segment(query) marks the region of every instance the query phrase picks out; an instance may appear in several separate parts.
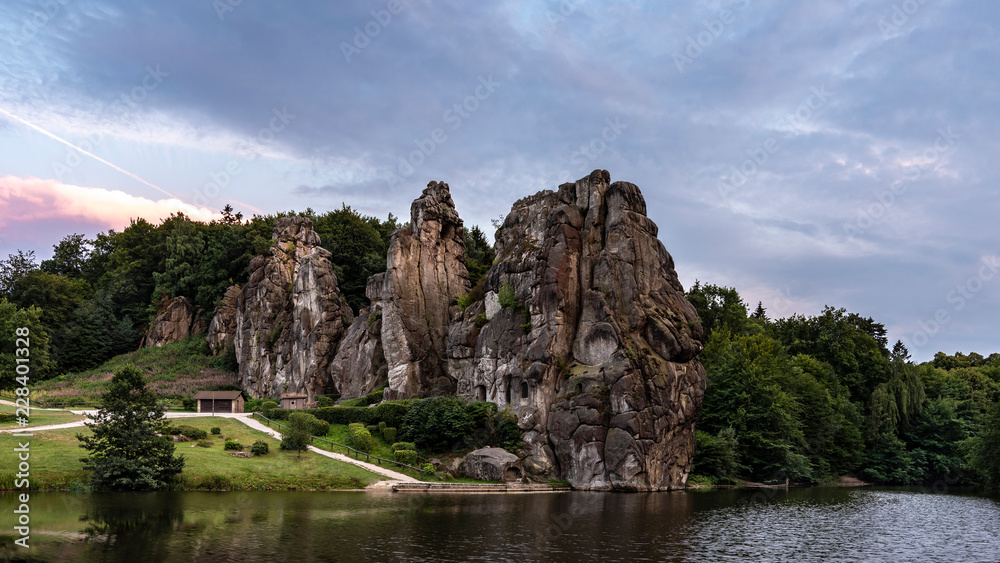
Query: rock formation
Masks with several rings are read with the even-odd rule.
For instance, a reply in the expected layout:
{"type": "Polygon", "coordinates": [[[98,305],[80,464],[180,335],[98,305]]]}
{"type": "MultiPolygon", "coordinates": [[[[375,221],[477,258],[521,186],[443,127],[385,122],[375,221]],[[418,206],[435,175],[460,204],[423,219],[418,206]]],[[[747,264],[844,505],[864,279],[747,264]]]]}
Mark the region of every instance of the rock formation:
{"type": "Polygon", "coordinates": [[[213,354],[221,354],[229,344],[233,342],[235,336],[237,323],[237,307],[241,289],[239,285],[233,285],[228,288],[219,304],[209,325],[206,340],[213,354]]]}
{"type": "MultiPolygon", "coordinates": [[[[254,258],[249,281],[238,295],[234,324],[229,319],[225,300],[213,322],[212,341],[218,348],[232,331],[245,390],[258,397],[293,392],[316,394],[336,391],[346,398],[364,395],[388,382],[388,400],[452,394],[513,409],[526,442],[515,467],[537,480],[567,480],[577,489],[668,490],[685,486],[694,447],[694,426],[707,379],[698,358],[702,328],[692,305],[686,301],[671,258],[659,240],[638,187],[626,182],[611,183],[608,171],[596,170],[589,177],[517,201],[497,233],[495,262],[477,289],[471,292],[465,262],[464,231],[446,183],[431,182],[411,207],[411,225],[392,234],[386,272],[370,277],[365,291],[371,303],[352,324],[351,310],[339,297],[336,278],[308,218],[278,219],[270,257],[254,258]],[[483,296],[460,311],[457,299],[465,294],[483,296]]],[[[502,462],[504,472],[514,466],[508,459],[502,462]]]]}
{"type": "Polygon", "coordinates": [[[204,311],[196,308],[187,298],[181,296],[169,300],[158,312],[145,334],[143,346],[148,347],[158,347],[168,343],[176,342],[195,334],[200,334],[206,331],[204,320],[204,311]]]}
{"type": "Polygon", "coordinates": [[[458,312],[457,298],[469,291],[468,273],[465,264],[464,227],[457,213],[447,183],[430,182],[420,197],[412,203],[410,226],[396,231],[392,236],[388,252],[386,272],[371,277],[365,291],[371,302],[369,310],[354,323],[332,364],[331,377],[344,397],[360,396],[388,380],[387,399],[454,394],[456,378],[447,371],[447,333],[452,316],[458,312]]]}
{"type": "Polygon", "coordinates": [[[249,266],[250,276],[237,301],[235,344],[242,387],[254,397],[275,397],[285,393],[306,393],[312,402],[314,395],[327,393],[329,364],[344,333],[353,320],[351,309],[341,298],[330,260],[331,254],[320,246],[320,238],[313,229],[311,220],[304,217],[285,217],[275,221],[274,237],[269,256],[256,256],[249,266]]]}
{"type": "Polygon", "coordinates": [[[450,371],[458,382],[458,395],[512,407],[525,434],[524,471],[536,479],[564,479],[580,489],[663,490],[684,487],[694,447],[694,425],[707,379],[699,360],[701,329],[695,310],[685,299],[670,256],[656,237],[658,228],[646,215],[645,202],[637,186],[626,182],[611,183],[608,171],[596,171],[587,178],[517,201],[497,235],[497,261],[484,280],[485,299],[468,307],[451,325],[448,346],[450,371]]]}
{"type": "Polygon", "coordinates": [[[462,461],[461,470],[463,475],[480,481],[503,482],[515,481],[521,479],[521,471],[517,465],[518,457],[500,448],[491,447],[478,449],[467,454],[462,461]]]}

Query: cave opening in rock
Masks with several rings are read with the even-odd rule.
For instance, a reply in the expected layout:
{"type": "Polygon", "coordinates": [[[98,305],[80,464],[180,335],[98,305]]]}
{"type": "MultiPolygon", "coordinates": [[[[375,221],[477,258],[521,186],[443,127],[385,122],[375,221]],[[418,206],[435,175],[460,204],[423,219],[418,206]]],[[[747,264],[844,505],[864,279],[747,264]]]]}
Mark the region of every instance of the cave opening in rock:
{"type": "Polygon", "coordinates": [[[509,405],[510,403],[511,405],[511,384],[512,383],[508,382],[505,392],[505,403],[509,405]]]}
{"type": "Polygon", "coordinates": [[[522,399],[526,401],[529,397],[529,388],[527,382],[522,381],[520,385],[520,394],[522,399]]]}
{"type": "Polygon", "coordinates": [[[476,393],[475,393],[477,401],[486,401],[486,389],[484,385],[477,385],[476,388],[476,393]]]}

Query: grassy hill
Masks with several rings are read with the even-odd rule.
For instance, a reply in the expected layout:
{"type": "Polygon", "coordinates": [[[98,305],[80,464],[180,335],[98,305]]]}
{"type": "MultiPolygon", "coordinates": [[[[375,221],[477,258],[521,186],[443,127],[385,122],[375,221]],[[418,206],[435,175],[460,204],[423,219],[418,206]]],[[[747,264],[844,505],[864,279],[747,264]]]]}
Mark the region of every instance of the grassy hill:
{"type": "Polygon", "coordinates": [[[66,374],[47,380],[33,382],[33,404],[37,406],[76,406],[95,405],[100,395],[105,389],[114,372],[127,364],[133,364],[143,372],[149,388],[171,403],[179,403],[181,398],[192,396],[199,391],[225,384],[238,385],[237,373],[225,368],[222,358],[211,356],[203,335],[196,335],[182,341],[155,348],[145,348],[112,358],[96,368],[82,372],[66,374]]]}

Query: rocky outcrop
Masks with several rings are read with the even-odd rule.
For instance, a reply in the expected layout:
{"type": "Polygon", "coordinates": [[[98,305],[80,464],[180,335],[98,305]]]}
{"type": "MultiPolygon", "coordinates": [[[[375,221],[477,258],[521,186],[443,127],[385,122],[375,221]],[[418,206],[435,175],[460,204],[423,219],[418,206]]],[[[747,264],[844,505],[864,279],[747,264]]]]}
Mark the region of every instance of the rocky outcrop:
{"type": "Polygon", "coordinates": [[[241,289],[239,285],[233,285],[228,288],[222,298],[209,325],[206,340],[213,354],[221,354],[234,339],[237,325],[237,307],[241,289]]]}
{"type": "Polygon", "coordinates": [[[448,346],[449,368],[460,396],[491,401],[515,411],[526,442],[522,463],[525,473],[537,479],[564,479],[580,489],[667,490],[685,486],[694,446],[694,423],[702,401],[706,377],[699,360],[701,329],[694,308],[685,300],[671,257],[657,238],[657,227],[646,215],[645,202],[637,186],[626,182],[611,183],[608,171],[596,171],[587,178],[517,201],[497,235],[497,261],[484,280],[485,299],[468,307],[450,326],[448,346]]]}
{"type": "Polygon", "coordinates": [[[461,464],[461,471],[467,477],[482,481],[501,482],[515,481],[521,479],[521,471],[518,465],[518,457],[500,448],[481,448],[467,454],[461,464]]]}
{"type": "Polygon", "coordinates": [[[310,219],[303,217],[287,217],[276,220],[270,256],[258,256],[249,264],[250,278],[239,295],[237,302],[235,345],[242,387],[254,397],[274,397],[286,393],[305,393],[311,402],[314,396],[328,392],[330,362],[335,354],[338,344],[353,320],[351,309],[341,298],[330,260],[331,254],[320,246],[320,238],[314,230],[310,219]]]}
{"type": "Polygon", "coordinates": [[[448,184],[431,181],[420,197],[412,203],[410,226],[397,230],[392,236],[388,252],[386,272],[372,276],[365,290],[372,306],[353,325],[332,364],[331,378],[345,398],[362,395],[388,381],[387,399],[454,394],[456,378],[447,371],[447,336],[451,319],[458,311],[457,298],[469,291],[468,273],[465,264],[464,226],[455,209],[448,184]]]}
{"type": "Polygon", "coordinates": [[[182,296],[171,299],[159,310],[144,337],[143,347],[157,347],[170,343],[177,342],[192,335],[204,333],[206,329],[204,319],[204,311],[196,308],[187,298],[182,296]]]}

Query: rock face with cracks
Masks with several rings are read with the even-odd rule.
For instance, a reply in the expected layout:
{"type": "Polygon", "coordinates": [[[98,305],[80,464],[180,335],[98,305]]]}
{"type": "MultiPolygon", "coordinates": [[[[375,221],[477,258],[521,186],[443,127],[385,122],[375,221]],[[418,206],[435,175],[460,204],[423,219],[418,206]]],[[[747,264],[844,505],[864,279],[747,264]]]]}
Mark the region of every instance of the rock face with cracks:
{"type": "MultiPolygon", "coordinates": [[[[707,379],[698,358],[702,328],[692,305],[686,301],[671,258],[660,241],[639,189],[629,182],[610,182],[608,171],[596,170],[586,178],[517,201],[496,234],[496,260],[479,287],[471,291],[465,263],[464,230],[446,183],[431,182],[411,207],[410,225],[392,234],[385,272],[369,278],[366,293],[371,303],[355,320],[339,295],[329,258],[307,218],[278,219],[270,256],[253,259],[250,280],[238,294],[233,332],[243,387],[256,397],[292,392],[315,394],[338,391],[343,398],[358,397],[387,384],[386,399],[399,399],[455,394],[473,400],[490,401],[515,413],[525,441],[516,464],[506,458],[501,465],[535,481],[566,480],[577,489],[658,491],[684,487],[694,451],[694,426],[707,379]],[[457,299],[465,294],[483,296],[460,311],[457,299]]],[[[213,322],[216,346],[224,344],[229,322],[222,307],[213,322]]]]}
{"type": "Polygon", "coordinates": [[[320,246],[320,238],[313,229],[311,220],[304,217],[278,218],[275,224],[270,256],[258,256],[249,264],[250,278],[238,296],[234,340],[242,387],[254,397],[274,397],[286,393],[305,393],[311,402],[314,396],[328,392],[329,364],[347,328],[353,321],[352,310],[341,297],[330,260],[331,254],[320,246]]]}
{"type": "Polygon", "coordinates": [[[192,335],[205,332],[204,311],[196,308],[186,297],[180,296],[169,300],[157,314],[146,332],[143,346],[148,347],[157,347],[170,343],[177,342],[192,335]]]}
{"type": "Polygon", "coordinates": [[[459,297],[469,291],[468,273],[465,264],[464,228],[446,183],[430,182],[420,197],[412,203],[410,225],[393,233],[388,251],[387,270],[370,278],[365,291],[372,305],[351,328],[332,364],[331,377],[344,397],[359,396],[387,382],[386,399],[455,394],[456,377],[447,370],[447,336],[451,319],[459,310],[457,303],[459,297]]]}
{"type": "Polygon", "coordinates": [[[657,227],[646,215],[646,204],[637,186],[626,182],[611,183],[608,171],[595,171],[587,178],[517,201],[496,236],[497,261],[484,279],[485,300],[468,307],[449,327],[449,369],[458,382],[457,394],[470,399],[491,401],[514,410],[526,441],[521,464],[527,476],[540,480],[565,479],[578,489],[669,490],[685,486],[694,447],[694,425],[702,400],[707,376],[697,358],[702,330],[694,308],[685,298],[670,256],[657,238],[657,227]]]}
{"type": "Polygon", "coordinates": [[[208,329],[206,340],[213,354],[222,353],[229,344],[233,342],[235,336],[237,323],[237,307],[241,289],[239,285],[233,285],[227,289],[216,310],[208,329]]]}

